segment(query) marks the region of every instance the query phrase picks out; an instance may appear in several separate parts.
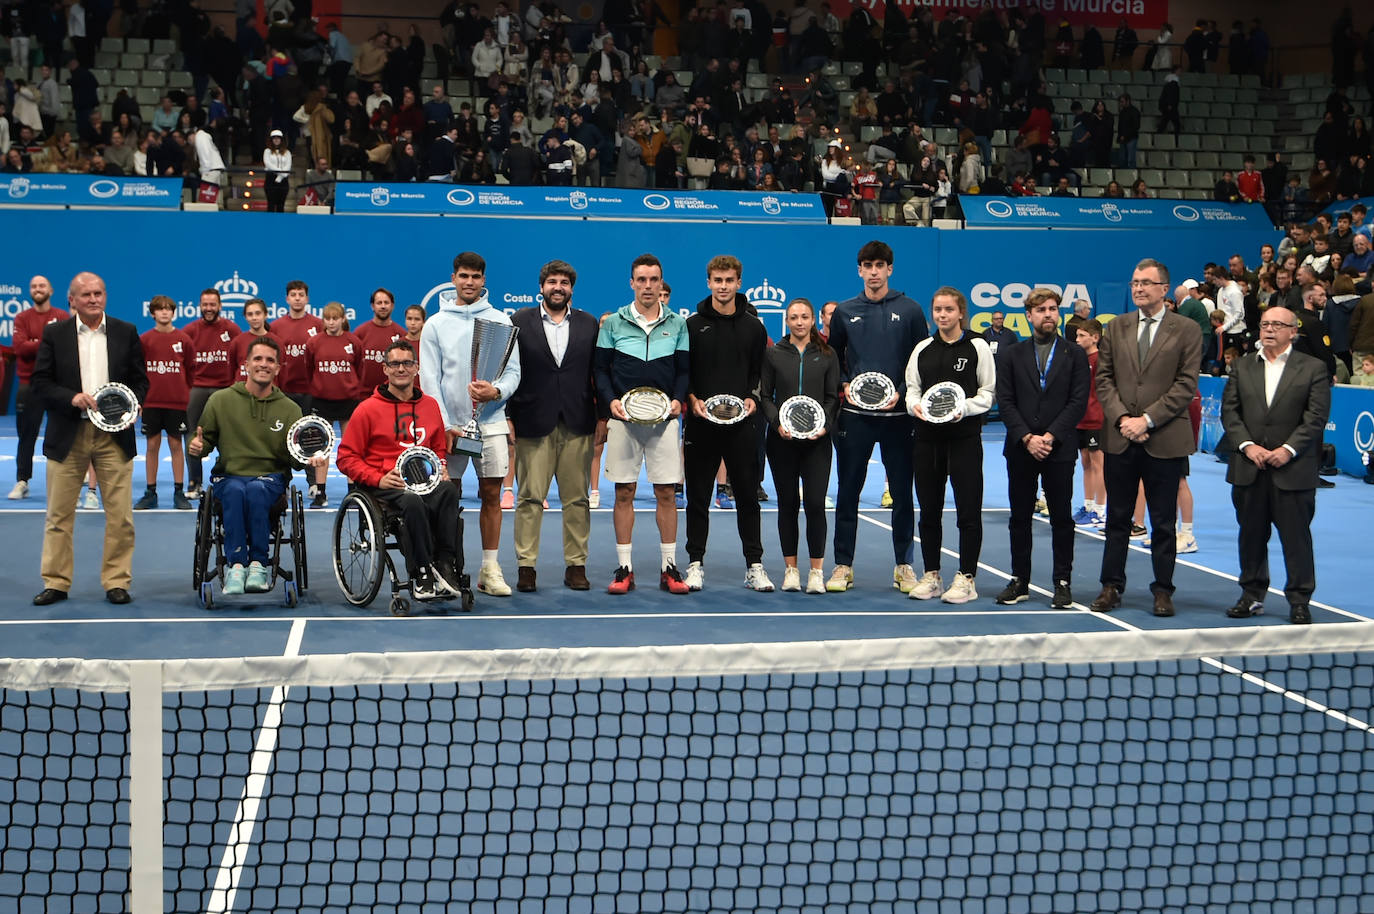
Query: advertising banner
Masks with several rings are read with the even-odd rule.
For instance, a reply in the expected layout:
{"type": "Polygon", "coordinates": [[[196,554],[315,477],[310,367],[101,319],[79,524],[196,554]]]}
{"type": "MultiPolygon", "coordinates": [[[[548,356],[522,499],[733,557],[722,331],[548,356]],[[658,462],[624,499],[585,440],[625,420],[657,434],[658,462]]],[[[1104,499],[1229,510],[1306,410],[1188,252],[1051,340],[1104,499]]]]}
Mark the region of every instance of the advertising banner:
{"type": "Polygon", "coordinates": [[[1213,231],[1223,228],[1247,228],[1273,230],[1263,206],[1254,205],[1172,200],[1150,200],[1065,197],[965,197],[960,198],[968,227],[1018,227],[1083,228],[1187,229],[1213,231]]]}
{"type": "Polygon", "coordinates": [[[181,205],[182,178],[118,178],[77,174],[37,173],[0,174],[0,206],[46,206],[142,208],[179,210],[181,205]]]}
{"type": "MultiPolygon", "coordinates": [[[[1064,18],[1075,27],[1091,23],[1099,27],[1106,42],[1110,42],[1113,31],[1123,17],[1132,28],[1139,30],[1141,41],[1151,40],[1161,23],[1169,21],[1169,0],[1019,0],[997,0],[994,9],[1036,8],[1044,15],[1051,28],[1064,18]]],[[[855,8],[866,8],[880,23],[885,20],[888,4],[894,5],[909,20],[928,8],[939,22],[955,10],[972,20],[988,5],[986,0],[836,0],[832,3],[833,11],[842,21],[847,20],[855,8]]],[[[1076,37],[1082,38],[1076,27],[1076,37]]]]}
{"type": "Polygon", "coordinates": [[[819,195],[783,193],[776,194],[726,191],[653,191],[613,188],[482,185],[472,186],[441,183],[382,184],[344,182],[337,185],[335,212],[342,214],[433,214],[484,217],[535,217],[558,218],[707,220],[741,222],[826,224],[826,219],[819,195]]]}

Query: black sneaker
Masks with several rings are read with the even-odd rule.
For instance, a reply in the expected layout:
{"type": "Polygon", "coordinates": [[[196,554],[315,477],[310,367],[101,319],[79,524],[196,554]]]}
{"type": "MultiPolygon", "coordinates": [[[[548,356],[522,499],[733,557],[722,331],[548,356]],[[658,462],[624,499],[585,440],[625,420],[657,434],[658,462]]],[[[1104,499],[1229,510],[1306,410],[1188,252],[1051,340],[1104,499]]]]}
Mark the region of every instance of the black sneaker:
{"type": "Polygon", "coordinates": [[[158,508],[158,498],[156,488],[146,488],[143,496],[138,499],[133,506],[133,510],[146,510],[158,508]]]}
{"type": "Polygon", "coordinates": [[[1012,577],[1005,588],[995,598],[995,604],[1006,605],[1019,603],[1027,600],[1029,596],[1028,583],[1020,578],[1012,577]]]}
{"type": "Polygon", "coordinates": [[[411,582],[411,588],[412,596],[417,600],[434,600],[440,595],[430,568],[424,568],[411,582]]]}
{"type": "Polygon", "coordinates": [[[1145,537],[1148,532],[1144,526],[1136,524],[1133,524],[1131,528],[1130,535],[1131,539],[1140,539],[1145,537]]]}
{"type": "Polygon", "coordinates": [[[310,490],[312,495],[309,508],[324,508],[328,506],[328,500],[323,486],[315,486],[310,490]]]}
{"type": "Polygon", "coordinates": [[[456,564],[450,559],[438,558],[430,569],[433,576],[435,586],[438,591],[454,596],[458,596],[460,592],[459,581],[460,577],[456,570],[456,564]]]}
{"type": "Polygon", "coordinates": [[[184,494],[187,499],[194,500],[201,498],[203,490],[201,484],[193,482],[187,485],[184,494]]]}
{"type": "Polygon", "coordinates": [[[1052,608],[1061,609],[1072,607],[1073,599],[1069,581],[1065,580],[1055,581],[1054,591],[1051,604],[1052,608]]]}
{"type": "Polygon", "coordinates": [[[769,500],[768,494],[762,485],[757,486],[757,497],[760,502],[765,502],[769,500]]]}

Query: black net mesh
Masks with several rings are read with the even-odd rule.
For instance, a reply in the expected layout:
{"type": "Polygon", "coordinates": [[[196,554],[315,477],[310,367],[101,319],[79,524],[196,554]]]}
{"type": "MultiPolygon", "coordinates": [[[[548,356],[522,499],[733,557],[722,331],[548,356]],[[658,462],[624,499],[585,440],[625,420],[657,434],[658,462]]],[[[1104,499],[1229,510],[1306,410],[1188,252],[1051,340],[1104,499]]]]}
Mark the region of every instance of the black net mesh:
{"type": "MultiPolygon", "coordinates": [[[[263,798],[238,876],[236,910],[322,912],[483,911],[498,912],[896,912],[1169,911],[1173,912],[1374,911],[1374,739],[1365,724],[1374,712],[1374,673],[1369,656],[1327,655],[1235,659],[1240,670],[1356,719],[1340,719],[1205,660],[1074,666],[1029,665],[854,673],[681,679],[514,681],[432,686],[292,687],[282,707],[263,798]]],[[[168,695],[168,858],[176,910],[206,910],[270,692],[168,695]]]]}
{"type": "Polygon", "coordinates": [[[54,912],[126,912],[129,886],[127,733],[128,729],[128,694],[53,690],[29,692],[5,689],[0,690],[0,911],[47,914],[54,912]]]}

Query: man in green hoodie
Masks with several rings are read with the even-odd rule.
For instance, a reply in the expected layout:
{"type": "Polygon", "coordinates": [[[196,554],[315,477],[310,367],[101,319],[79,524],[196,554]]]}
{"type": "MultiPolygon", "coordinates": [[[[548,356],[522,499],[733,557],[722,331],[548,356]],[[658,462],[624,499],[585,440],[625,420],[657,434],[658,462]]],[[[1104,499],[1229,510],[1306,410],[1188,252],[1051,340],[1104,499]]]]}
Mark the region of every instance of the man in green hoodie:
{"type": "MultiPolygon", "coordinates": [[[[213,469],[211,482],[215,498],[220,502],[227,565],[223,590],[224,594],[258,593],[267,591],[270,579],[268,565],[271,540],[270,511],[286,490],[292,469],[299,468],[287,450],[287,430],[302,414],[299,406],[273,384],[280,370],[280,346],[272,336],[259,337],[249,346],[245,366],[248,378],[210,396],[187,451],[195,458],[217,448],[220,454],[213,469]]],[[[318,456],[309,461],[312,466],[323,466],[326,457],[318,456]]]]}

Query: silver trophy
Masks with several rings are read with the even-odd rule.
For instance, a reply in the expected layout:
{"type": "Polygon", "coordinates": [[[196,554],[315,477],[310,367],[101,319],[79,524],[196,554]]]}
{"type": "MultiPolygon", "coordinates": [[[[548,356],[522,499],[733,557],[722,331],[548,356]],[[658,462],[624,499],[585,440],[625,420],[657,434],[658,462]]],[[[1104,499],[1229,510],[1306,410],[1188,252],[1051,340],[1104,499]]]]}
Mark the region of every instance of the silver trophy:
{"type": "Polygon", "coordinates": [[[880,410],[890,401],[896,392],[896,388],[891,378],[879,372],[871,371],[862,373],[851,379],[848,394],[850,404],[859,408],[872,411],[880,410]]]}
{"type": "Polygon", "coordinates": [[[715,424],[722,425],[732,425],[742,421],[747,417],[747,406],[744,400],[737,396],[729,394],[718,394],[705,399],[704,406],[708,420],[715,424]]]}
{"type": "Polygon", "coordinates": [[[332,423],[313,413],[302,416],[287,429],[286,442],[288,453],[297,464],[304,466],[317,456],[332,454],[336,441],[332,423]]]}
{"type": "MultiPolygon", "coordinates": [[[[471,380],[493,383],[504,371],[516,346],[518,330],[510,324],[478,319],[473,322],[471,357],[471,380]]],[[[452,449],[454,453],[475,457],[482,454],[482,437],[477,418],[481,403],[473,399],[471,416],[462,429],[452,449]]]]}
{"type": "Polygon", "coordinates": [[[825,413],[820,403],[813,398],[799,394],[784,401],[779,408],[779,426],[794,439],[808,440],[819,436],[825,427],[825,413]]]}
{"type": "Polygon", "coordinates": [[[87,414],[93,424],[102,431],[112,433],[124,431],[133,425],[140,413],[140,405],[133,390],[126,385],[116,382],[109,382],[99,387],[91,396],[96,405],[88,409],[87,414]]]}
{"type": "Polygon", "coordinates": [[[423,496],[432,493],[443,480],[443,464],[433,450],[420,445],[407,447],[398,457],[395,468],[404,481],[406,489],[415,494],[423,496]]]}
{"type": "Polygon", "coordinates": [[[939,424],[957,421],[963,416],[966,398],[963,388],[955,382],[942,381],[925,390],[920,399],[920,403],[923,415],[926,421],[939,424]]]}

